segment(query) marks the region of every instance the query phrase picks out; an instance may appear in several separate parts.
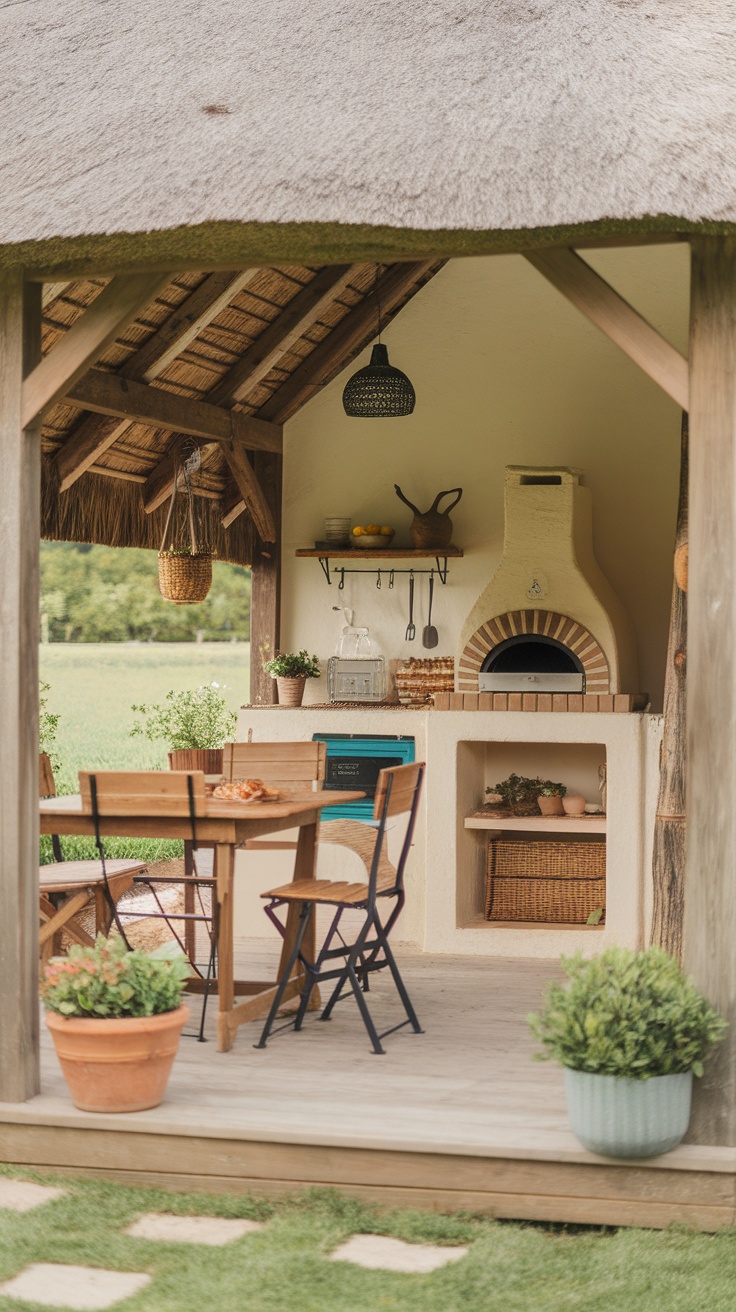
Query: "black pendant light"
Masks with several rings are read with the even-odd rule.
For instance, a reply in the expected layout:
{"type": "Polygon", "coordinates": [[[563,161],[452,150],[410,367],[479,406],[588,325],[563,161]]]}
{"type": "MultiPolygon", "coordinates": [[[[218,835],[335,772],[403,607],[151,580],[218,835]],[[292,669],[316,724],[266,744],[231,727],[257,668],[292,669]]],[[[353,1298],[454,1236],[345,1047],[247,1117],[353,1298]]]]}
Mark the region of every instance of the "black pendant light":
{"type": "Polygon", "coordinates": [[[381,310],[378,289],[378,265],[374,289],[378,310],[378,341],[373,347],[369,365],[357,371],[348,381],[343,392],[343,406],[347,416],[374,418],[407,416],[413,412],[416,399],[414,389],[408,377],[400,370],[390,364],[386,346],[381,343],[381,310]]]}

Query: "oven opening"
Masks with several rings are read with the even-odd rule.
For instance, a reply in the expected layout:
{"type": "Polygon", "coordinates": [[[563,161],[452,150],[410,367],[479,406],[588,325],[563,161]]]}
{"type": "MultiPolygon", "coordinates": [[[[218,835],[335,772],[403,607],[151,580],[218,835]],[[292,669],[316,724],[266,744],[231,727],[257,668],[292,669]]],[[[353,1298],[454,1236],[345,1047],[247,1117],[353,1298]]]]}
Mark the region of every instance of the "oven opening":
{"type": "Polygon", "coordinates": [[[585,692],[585,678],[583,665],[575,654],[561,642],[547,636],[523,634],[514,636],[499,644],[488,654],[483,663],[479,678],[479,691],[515,692],[520,691],[536,691],[585,692]]]}

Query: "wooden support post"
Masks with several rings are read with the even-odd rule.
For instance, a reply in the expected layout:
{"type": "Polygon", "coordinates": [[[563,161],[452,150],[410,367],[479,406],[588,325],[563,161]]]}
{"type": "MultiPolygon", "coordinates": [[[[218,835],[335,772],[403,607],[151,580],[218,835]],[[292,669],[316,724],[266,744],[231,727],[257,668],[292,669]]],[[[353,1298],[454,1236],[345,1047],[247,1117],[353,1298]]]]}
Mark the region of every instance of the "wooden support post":
{"type": "Polygon", "coordinates": [[[36,367],[41,355],[41,285],[24,285],[22,271],[0,271],[0,537],[4,549],[0,577],[0,716],[2,751],[0,758],[0,901],[2,916],[0,955],[0,996],[3,1002],[0,1029],[0,1101],[22,1102],[38,1092],[38,938],[39,916],[38,865],[38,643],[40,504],[40,436],[37,430],[22,429],[22,380],[36,367]]]}
{"type": "MultiPolygon", "coordinates": [[[[686,723],[687,597],[675,564],[671,609],[664,697],[664,727],[660,758],[660,780],[653,850],[653,911],[651,943],[664,948],[681,962],[686,851],[686,817],[685,794],[686,760],[686,723]]],[[[688,415],[682,417],[680,485],[675,548],[675,562],[687,549],[688,519],[688,415]]]]}
{"type": "Polygon", "coordinates": [[[736,1146],[736,804],[736,467],[736,239],[732,237],[703,237],[692,242],[690,373],[690,453],[688,618],[687,773],[688,822],[684,925],[684,967],[730,1024],[724,1041],[707,1065],[704,1078],[696,1081],[690,1139],[697,1143],[736,1146]]]}
{"type": "Polygon", "coordinates": [[[262,662],[277,651],[280,640],[281,542],[281,504],[282,460],[280,456],[257,451],[254,456],[255,473],[271,508],[276,528],[276,543],[267,545],[257,540],[251,572],[250,659],[250,700],[253,705],[270,705],[276,702],[276,684],[262,669],[262,662]]]}

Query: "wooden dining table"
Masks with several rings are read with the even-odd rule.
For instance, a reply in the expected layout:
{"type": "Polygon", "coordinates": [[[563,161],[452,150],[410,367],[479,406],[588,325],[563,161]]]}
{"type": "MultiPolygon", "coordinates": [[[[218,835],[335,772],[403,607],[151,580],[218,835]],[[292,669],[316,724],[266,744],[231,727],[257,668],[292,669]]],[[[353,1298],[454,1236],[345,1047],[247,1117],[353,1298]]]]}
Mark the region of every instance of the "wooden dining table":
{"type": "MultiPolygon", "coordinates": [[[[277,980],[238,980],[234,979],[233,914],[235,851],[259,837],[298,828],[294,860],[293,880],[314,879],[320,817],[323,809],[364,798],[364,792],[323,790],[273,802],[234,802],[208,797],[205,814],[196,817],[197,845],[214,848],[214,886],[216,894],[217,979],[213,987],[218,996],[217,1048],[222,1052],[230,1050],[239,1025],[267,1015],[281,971],[289,957],[298,926],[298,907],[289,909],[277,980]]],[[[167,815],[163,811],[155,815],[105,815],[98,820],[101,836],[192,840],[189,816],[167,815]]],[[[40,802],[40,829],[42,834],[95,836],[93,815],[84,809],[80,794],[45,799],[40,802]]],[[[301,949],[308,960],[314,957],[314,917],[301,949]]],[[[284,1002],[298,994],[302,986],[301,976],[295,974],[287,986],[284,1002]]]]}

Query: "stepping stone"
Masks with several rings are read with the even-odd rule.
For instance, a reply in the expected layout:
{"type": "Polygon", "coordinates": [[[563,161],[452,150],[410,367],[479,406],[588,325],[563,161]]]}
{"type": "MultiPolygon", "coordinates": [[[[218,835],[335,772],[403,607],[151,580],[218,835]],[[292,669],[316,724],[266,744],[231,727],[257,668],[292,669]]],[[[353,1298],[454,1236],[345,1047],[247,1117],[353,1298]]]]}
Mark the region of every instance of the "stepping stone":
{"type": "Polygon", "coordinates": [[[208,1216],[185,1216],[157,1213],[149,1213],[141,1217],[123,1233],[129,1236],[154,1241],[222,1246],[241,1238],[244,1234],[262,1230],[264,1224],[245,1219],[230,1219],[208,1216]]]}
{"type": "Polygon", "coordinates": [[[0,1295],[49,1307],[74,1309],[80,1312],[93,1312],[111,1307],[137,1293],[150,1282],[151,1276],[145,1273],[117,1271],[69,1265],[40,1263],[29,1266],[12,1279],[0,1285],[0,1295]]]}
{"type": "Polygon", "coordinates": [[[330,1255],[331,1261],[346,1261],[367,1268],[409,1273],[428,1273],[464,1257],[468,1251],[467,1247],[410,1244],[391,1237],[367,1234],[353,1236],[330,1255]]]}
{"type": "Polygon", "coordinates": [[[62,1188],[41,1185],[30,1182],[0,1177],[0,1209],[8,1209],[24,1213],[64,1195],[67,1191],[62,1188]]]}

